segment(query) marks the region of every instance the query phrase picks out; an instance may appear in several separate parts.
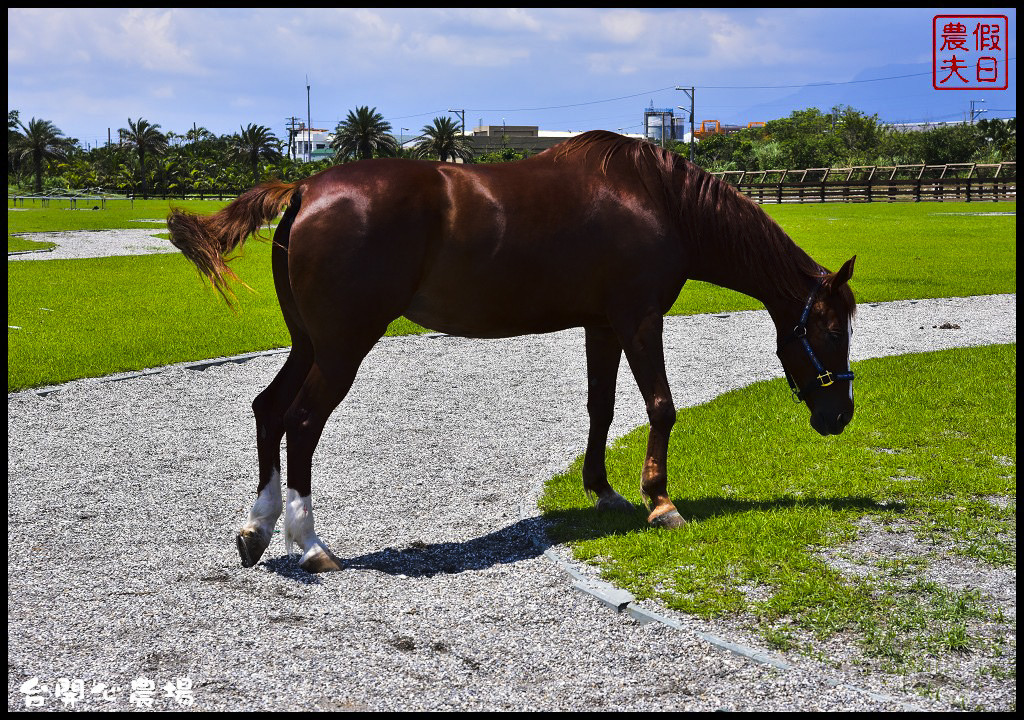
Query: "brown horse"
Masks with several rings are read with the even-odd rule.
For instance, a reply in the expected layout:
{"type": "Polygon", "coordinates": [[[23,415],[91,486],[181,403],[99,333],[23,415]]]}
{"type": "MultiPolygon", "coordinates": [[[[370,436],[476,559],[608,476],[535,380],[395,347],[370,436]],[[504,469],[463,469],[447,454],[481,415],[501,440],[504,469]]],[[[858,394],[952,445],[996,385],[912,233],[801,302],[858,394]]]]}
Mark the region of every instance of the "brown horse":
{"type": "Polygon", "coordinates": [[[651,524],[672,527],[685,523],[668,496],[666,460],[669,437],[676,415],[665,371],[662,346],[662,319],[689,277],[723,286],[760,299],[776,324],[781,361],[797,398],[809,406],[812,427],[822,434],[839,434],[853,416],[853,394],[848,352],[854,301],[849,285],[855,257],[831,274],[811,259],[756,204],[689,162],[650,144],[605,132],[590,132],[524,161],[493,165],[466,165],[404,160],[368,160],[334,167],[294,184],[271,182],[251,189],[217,214],[203,218],[175,211],[168,220],[172,241],[224,294],[233,275],[223,257],[287,206],[273,238],[272,267],[277,294],[293,345],[282,370],[254,401],[259,461],[257,500],[236,541],[244,567],[254,565],[265,551],[282,508],[279,443],[286,434],[288,458],[285,539],[302,549],[301,567],[313,572],[340,569],[340,563],[314,531],[310,494],[312,456],[328,417],[349,391],[360,364],[394,318],[404,315],[428,328],[469,337],[497,337],[585,328],[590,426],[583,473],[585,488],[601,510],[634,509],[608,482],[603,460],[620,357],[625,355],[646,404],[651,427],[641,482],[651,524]]]}

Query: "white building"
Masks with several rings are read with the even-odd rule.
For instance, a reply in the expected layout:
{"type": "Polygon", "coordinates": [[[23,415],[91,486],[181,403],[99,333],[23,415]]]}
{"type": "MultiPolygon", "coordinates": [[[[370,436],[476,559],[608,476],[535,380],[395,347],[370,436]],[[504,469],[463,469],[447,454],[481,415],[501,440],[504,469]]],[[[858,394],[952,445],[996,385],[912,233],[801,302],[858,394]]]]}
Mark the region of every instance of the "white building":
{"type": "Polygon", "coordinates": [[[299,161],[303,162],[311,160],[318,160],[333,157],[335,151],[329,146],[334,138],[334,134],[322,129],[299,127],[295,131],[289,151],[289,155],[299,161]]]}

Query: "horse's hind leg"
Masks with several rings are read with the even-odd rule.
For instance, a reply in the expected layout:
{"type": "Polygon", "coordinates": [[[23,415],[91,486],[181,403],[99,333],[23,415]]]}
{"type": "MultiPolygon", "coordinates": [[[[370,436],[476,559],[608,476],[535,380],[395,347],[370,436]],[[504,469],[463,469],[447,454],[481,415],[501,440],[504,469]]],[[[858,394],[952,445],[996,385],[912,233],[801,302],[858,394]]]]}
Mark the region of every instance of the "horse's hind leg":
{"type": "Polygon", "coordinates": [[[282,510],[280,445],[285,431],[284,418],[308,374],[313,362],[313,346],[296,310],[288,275],[288,249],[290,233],[297,209],[294,205],[283,216],[275,233],[271,254],[274,281],[283,316],[292,340],[292,347],[285,364],[267,388],[256,397],[252,404],[256,422],[259,475],[256,500],[250,511],[249,518],[235,538],[243,567],[251,567],[257,563],[270,543],[276,522],[282,510]]]}
{"type": "Polygon", "coordinates": [[[618,369],[622,352],[620,345],[611,328],[587,327],[585,331],[587,366],[588,392],[587,408],[590,419],[590,427],[583,468],[583,484],[588,496],[594,497],[597,510],[634,511],[634,506],[613,489],[608,482],[605,459],[605,450],[608,433],[614,414],[615,391],[618,369]]]}
{"type": "Polygon", "coordinates": [[[675,422],[675,410],[665,370],[662,339],[663,321],[660,313],[652,312],[632,327],[618,326],[620,341],[645,403],[651,427],[641,481],[643,494],[652,507],[648,519],[649,524],[666,527],[678,527],[685,523],[668,496],[667,487],[667,452],[671,430],[675,422]]]}
{"type": "Polygon", "coordinates": [[[249,518],[235,538],[243,567],[251,567],[257,563],[270,543],[276,522],[282,511],[280,444],[285,431],[283,416],[294,400],[312,365],[312,351],[307,340],[293,338],[293,347],[283,367],[268,387],[256,397],[252,405],[256,421],[259,474],[256,500],[250,511],[249,518]]]}
{"type": "Polygon", "coordinates": [[[361,361],[373,346],[378,336],[361,343],[349,337],[344,351],[318,354],[294,401],[285,416],[285,428],[287,436],[288,488],[285,506],[285,538],[289,553],[293,544],[298,545],[302,552],[299,565],[308,572],[321,572],[341,569],[340,561],[315,532],[311,496],[312,457],[329,416],[346,395],[352,384],[361,361]]]}

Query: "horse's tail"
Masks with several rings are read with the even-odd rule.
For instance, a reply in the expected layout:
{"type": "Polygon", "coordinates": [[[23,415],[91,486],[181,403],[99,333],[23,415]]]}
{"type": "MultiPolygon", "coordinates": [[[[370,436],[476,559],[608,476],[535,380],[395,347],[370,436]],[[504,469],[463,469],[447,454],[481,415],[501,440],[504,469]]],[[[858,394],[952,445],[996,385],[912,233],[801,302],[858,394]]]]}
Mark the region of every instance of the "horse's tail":
{"type": "Polygon", "coordinates": [[[219,212],[208,217],[173,209],[167,220],[171,241],[197,268],[231,306],[233,293],[228,285],[228,279],[243,283],[227,264],[230,259],[226,255],[244,243],[246,238],[278,215],[282,206],[290,201],[297,188],[296,183],[268,182],[248,190],[219,212]]]}

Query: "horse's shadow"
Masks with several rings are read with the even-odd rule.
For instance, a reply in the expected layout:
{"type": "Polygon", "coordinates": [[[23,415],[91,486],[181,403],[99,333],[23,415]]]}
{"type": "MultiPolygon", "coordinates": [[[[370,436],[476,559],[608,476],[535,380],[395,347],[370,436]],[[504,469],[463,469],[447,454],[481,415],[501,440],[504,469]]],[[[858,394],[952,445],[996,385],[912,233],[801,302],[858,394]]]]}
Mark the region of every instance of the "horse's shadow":
{"type": "MultiPolygon", "coordinates": [[[[373,570],[392,575],[402,575],[410,577],[430,577],[440,574],[454,574],[532,559],[542,555],[551,544],[545,531],[547,521],[540,516],[521,520],[482,536],[459,542],[422,543],[413,542],[402,548],[389,547],[378,551],[348,558],[339,557],[343,569],[373,570]]],[[[267,560],[262,563],[271,571],[307,584],[317,582],[317,577],[298,568],[297,556],[282,556],[267,560]]]]}
{"type": "MultiPolygon", "coordinates": [[[[534,559],[556,544],[575,542],[647,530],[646,512],[638,507],[636,513],[598,514],[594,508],[574,508],[520,520],[483,536],[459,542],[424,543],[415,541],[402,548],[390,547],[362,555],[340,559],[343,569],[359,569],[412,577],[430,577],[441,574],[453,574],[534,559]]],[[[903,504],[883,504],[872,498],[860,496],[826,498],[785,496],[768,500],[744,500],[720,496],[710,496],[696,499],[678,499],[674,501],[680,513],[692,523],[719,516],[754,511],[774,511],[804,507],[823,507],[838,511],[902,511],[903,504]]],[[[270,571],[305,584],[319,583],[319,577],[298,568],[298,556],[285,555],[261,562],[270,571]]]]}

